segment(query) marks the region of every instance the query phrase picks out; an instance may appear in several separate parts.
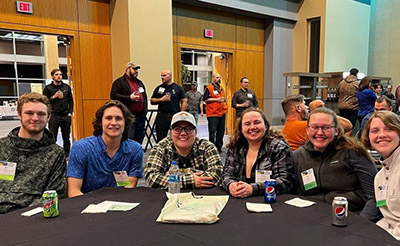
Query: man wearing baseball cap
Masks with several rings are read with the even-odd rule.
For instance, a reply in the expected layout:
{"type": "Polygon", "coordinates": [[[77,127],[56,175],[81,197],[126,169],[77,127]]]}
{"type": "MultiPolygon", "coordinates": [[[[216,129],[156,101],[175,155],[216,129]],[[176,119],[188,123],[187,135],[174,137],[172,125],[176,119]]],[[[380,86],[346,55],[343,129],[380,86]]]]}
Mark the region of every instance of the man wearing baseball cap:
{"type": "Polygon", "coordinates": [[[144,84],[138,77],[138,72],[141,66],[133,62],[129,62],[126,66],[125,73],[124,75],[114,81],[111,89],[110,98],[113,100],[117,100],[123,103],[130,111],[134,115],[134,120],[132,125],[130,128],[129,138],[141,144],[143,140],[145,131],[144,129],[148,103],[146,91],[144,84]]]}
{"type": "Polygon", "coordinates": [[[195,119],[192,114],[182,111],[173,115],[171,122],[171,136],[165,138],[153,147],[147,160],[144,170],[147,186],[153,188],[164,189],[168,187],[168,171],[172,161],[177,161],[180,168],[181,176],[180,181],[182,189],[205,188],[209,188],[219,184],[223,167],[219,154],[215,146],[209,140],[196,138],[197,132],[195,119]]]}

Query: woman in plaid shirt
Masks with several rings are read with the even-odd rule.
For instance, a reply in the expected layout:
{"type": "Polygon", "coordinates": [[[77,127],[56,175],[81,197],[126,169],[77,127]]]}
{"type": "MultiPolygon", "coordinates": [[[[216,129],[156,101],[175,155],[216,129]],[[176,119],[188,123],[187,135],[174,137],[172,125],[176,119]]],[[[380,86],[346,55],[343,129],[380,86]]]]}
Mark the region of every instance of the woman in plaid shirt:
{"type": "Polygon", "coordinates": [[[295,181],[292,152],[289,146],[282,136],[276,134],[269,130],[270,126],[269,123],[261,110],[255,108],[251,108],[244,111],[238,121],[238,128],[236,128],[230,142],[227,147],[229,148],[222,178],[222,185],[232,196],[244,198],[253,195],[260,195],[264,194],[265,180],[271,178],[276,180],[277,186],[277,193],[282,193],[290,191],[294,187],[295,181]]]}

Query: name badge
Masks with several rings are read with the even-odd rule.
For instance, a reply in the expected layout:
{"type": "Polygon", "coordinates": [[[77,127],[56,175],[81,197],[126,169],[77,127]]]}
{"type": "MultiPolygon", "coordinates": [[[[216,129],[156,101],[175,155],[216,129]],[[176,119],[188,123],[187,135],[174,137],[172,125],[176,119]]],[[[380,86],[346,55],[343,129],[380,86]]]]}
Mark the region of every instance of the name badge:
{"type": "Polygon", "coordinates": [[[306,170],[301,173],[302,180],[303,182],[304,188],[306,191],[317,187],[317,184],[313,170],[313,168],[306,170]]]}
{"type": "Polygon", "coordinates": [[[247,93],[247,97],[251,99],[253,98],[253,95],[251,93],[247,93]]]}
{"type": "Polygon", "coordinates": [[[215,96],[218,95],[218,91],[216,90],[214,90],[213,93],[215,96]]]}
{"type": "Polygon", "coordinates": [[[165,88],[163,87],[159,87],[158,93],[161,94],[163,94],[165,90],[165,88]]]}
{"type": "Polygon", "coordinates": [[[128,176],[126,171],[114,171],[113,173],[118,187],[123,186],[129,186],[130,184],[130,180],[129,182],[128,176]]]}
{"type": "Polygon", "coordinates": [[[142,93],[144,92],[144,88],[143,87],[139,87],[138,90],[141,94],[142,93]]]}
{"type": "Polygon", "coordinates": [[[386,206],[387,190],[387,185],[379,185],[376,191],[376,205],[377,207],[381,207],[386,206]]]}
{"type": "Polygon", "coordinates": [[[267,180],[269,180],[272,173],[272,171],[270,170],[256,170],[256,177],[255,182],[257,183],[261,182],[263,183],[267,180]]]}
{"type": "Polygon", "coordinates": [[[14,181],[16,169],[17,163],[4,161],[0,161],[0,180],[14,181]]]}

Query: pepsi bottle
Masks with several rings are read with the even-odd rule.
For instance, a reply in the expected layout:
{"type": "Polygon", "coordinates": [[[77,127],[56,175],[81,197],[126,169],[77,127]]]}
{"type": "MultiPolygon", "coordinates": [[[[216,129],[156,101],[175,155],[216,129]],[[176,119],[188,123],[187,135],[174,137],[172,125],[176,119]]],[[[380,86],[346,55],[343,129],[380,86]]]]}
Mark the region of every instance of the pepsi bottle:
{"type": "Polygon", "coordinates": [[[180,173],[178,164],[176,161],[172,161],[169,171],[169,181],[168,192],[171,193],[180,193],[180,173]]]}
{"type": "Polygon", "coordinates": [[[265,181],[264,199],[266,203],[275,203],[276,201],[276,183],[275,179],[270,179],[265,181]]]}

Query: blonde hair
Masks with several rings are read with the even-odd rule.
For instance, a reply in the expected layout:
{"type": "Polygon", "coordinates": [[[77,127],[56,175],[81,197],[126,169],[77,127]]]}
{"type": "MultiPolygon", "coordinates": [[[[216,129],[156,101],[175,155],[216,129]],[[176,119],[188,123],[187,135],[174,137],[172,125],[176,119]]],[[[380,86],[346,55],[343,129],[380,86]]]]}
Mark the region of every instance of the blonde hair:
{"type": "Polygon", "coordinates": [[[51,105],[49,99],[45,96],[36,92],[32,92],[30,93],[26,93],[21,96],[18,100],[17,111],[20,116],[22,112],[22,108],[25,103],[31,102],[38,103],[42,103],[46,105],[47,107],[47,113],[49,118],[51,111],[51,105]]]}

